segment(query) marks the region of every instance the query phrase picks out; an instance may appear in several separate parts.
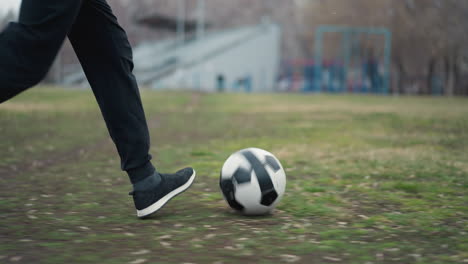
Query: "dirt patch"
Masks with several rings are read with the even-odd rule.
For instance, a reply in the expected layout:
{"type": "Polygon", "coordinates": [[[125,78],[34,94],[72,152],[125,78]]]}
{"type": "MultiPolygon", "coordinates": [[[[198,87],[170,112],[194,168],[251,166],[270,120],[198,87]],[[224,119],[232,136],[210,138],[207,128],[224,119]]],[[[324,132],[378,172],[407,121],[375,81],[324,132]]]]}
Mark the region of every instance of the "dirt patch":
{"type": "Polygon", "coordinates": [[[58,164],[67,163],[73,160],[77,161],[86,155],[102,150],[102,148],[109,144],[109,138],[105,137],[95,142],[90,143],[84,146],[77,147],[63,152],[59,152],[53,153],[42,159],[29,160],[11,164],[4,168],[0,167],[0,175],[8,175],[15,172],[20,171],[23,173],[27,173],[33,171],[39,171],[50,167],[58,164]]]}

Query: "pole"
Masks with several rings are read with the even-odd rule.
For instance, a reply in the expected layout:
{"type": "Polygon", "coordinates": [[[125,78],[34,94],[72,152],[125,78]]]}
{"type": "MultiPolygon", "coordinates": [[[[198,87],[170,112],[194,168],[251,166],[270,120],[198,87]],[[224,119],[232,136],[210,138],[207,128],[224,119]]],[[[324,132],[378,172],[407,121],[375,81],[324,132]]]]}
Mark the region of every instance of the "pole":
{"type": "Polygon", "coordinates": [[[178,10],[177,30],[177,34],[178,44],[182,46],[185,40],[185,22],[186,4],[185,0],[177,0],[178,10]]]}
{"type": "Polygon", "coordinates": [[[314,91],[322,92],[322,80],[323,64],[322,60],[323,36],[325,29],[324,27],[319,27],[316,32],[315,37],[315,60],[314,58],[315,69],[314,80],[315,78],[314,91]]]}
{"type": "Polygon", "coordinates": [[[348,30],[344,30],[346,31],[343,31],[344,38],[343,45],[343,50],[344,60],[343,67],[344,73],[342,85],[341,89],[343,92],[347,90],[348,80],[348,75],[350,74],[351,56],[351,49],[352,41],[351,43],[352,33],[348,30]]]}
{"type": "Polygon", "coordinates": [[[197,31],[197,39],[201,39],[204,37],[205,29],[205,0],[198,0],[198,12],[197,31]]]}

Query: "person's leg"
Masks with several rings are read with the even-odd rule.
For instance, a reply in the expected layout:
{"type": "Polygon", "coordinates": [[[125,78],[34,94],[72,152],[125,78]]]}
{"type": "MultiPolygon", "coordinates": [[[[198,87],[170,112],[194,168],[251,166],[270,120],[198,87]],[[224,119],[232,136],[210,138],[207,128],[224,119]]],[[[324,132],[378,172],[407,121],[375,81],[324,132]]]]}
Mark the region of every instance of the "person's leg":
{"type": "Polygon", "coordinates": [[[3,32],[0,33],[0,103],[9,99],[40,82],[46,75],[56,56],[81,6],[81,0],[23,0],[20,9],[19,19],[17,23],[10,23],[3,32]]]}
{"type": "Polygon", "coordinates": [[[121,159],[121,168],[128,173],[133,184],[151,175],[155,170],[150,161],[151,157],[149,153],[150,141],[147,124],[137,84],[133,72],[132,51],[125,32],[119,25],[109,6],[105,0],[83,0],[82,7],[69,34],[70,41],[79,59],[99,105],[110,134],[116,146],[121,159]]]}
{"type": "Polygon", "coordinates": [[[189,188],[195,179],[195,172],[191,167],[181,170],[174,174],[161,174],[156,171],[150,161],[151,157],[148,153],[150,141],[148,130],[137,84],[133,72],[132,51],[125,32],[119,25],[109,6],[105,0],[84,0],[81,10],[69,34],[69,38],[77,54],[100,107],[107,125],[109,132],[117,147],[121,160],[122,169],[127,171],[133,184],[133,197],[138,216],[143,218],[155,213],[171,199],[189,188]]]}

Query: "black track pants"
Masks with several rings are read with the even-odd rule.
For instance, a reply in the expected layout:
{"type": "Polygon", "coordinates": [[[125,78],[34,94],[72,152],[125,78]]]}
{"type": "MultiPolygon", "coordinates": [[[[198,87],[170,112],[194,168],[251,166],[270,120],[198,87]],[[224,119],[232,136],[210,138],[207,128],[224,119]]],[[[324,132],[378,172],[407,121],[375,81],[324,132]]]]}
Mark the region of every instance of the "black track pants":
{"type": "Polygon", "coordinates": [[[64,40],[68,36],[79,59],[104,117],[110,134],[116,146],[121,159],[122,169],[128,172],[133,183],[153,173],[154,169],[150,162],[151,157],[148,153],[150,143],[148,130],[137,84],[133,72],[132,51],[125,32],[119,25],[110,7],[105,0],[23,0],[18,23],[10,23],[4,31],[0,33],[0,104],[40,82],[49,70],[64,40]]]}

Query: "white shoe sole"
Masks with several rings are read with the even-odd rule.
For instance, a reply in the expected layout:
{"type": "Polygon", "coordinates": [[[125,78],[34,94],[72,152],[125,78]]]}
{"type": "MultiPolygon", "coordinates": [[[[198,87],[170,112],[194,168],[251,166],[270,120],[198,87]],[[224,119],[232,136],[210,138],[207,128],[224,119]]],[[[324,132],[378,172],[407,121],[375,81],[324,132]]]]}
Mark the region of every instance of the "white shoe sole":
{"type": "Polygon", "coordinates": [[[141,210],[137,210],[137,216],[140,218],[146,217],[156,212],[160,209],[168,202],[174,197],[188,189],[192,184],[196,176],[196,172],[197,171],[193,170],[193,173],[185,184],[172,191],[153,204],[146,208],[141,210]]]}

